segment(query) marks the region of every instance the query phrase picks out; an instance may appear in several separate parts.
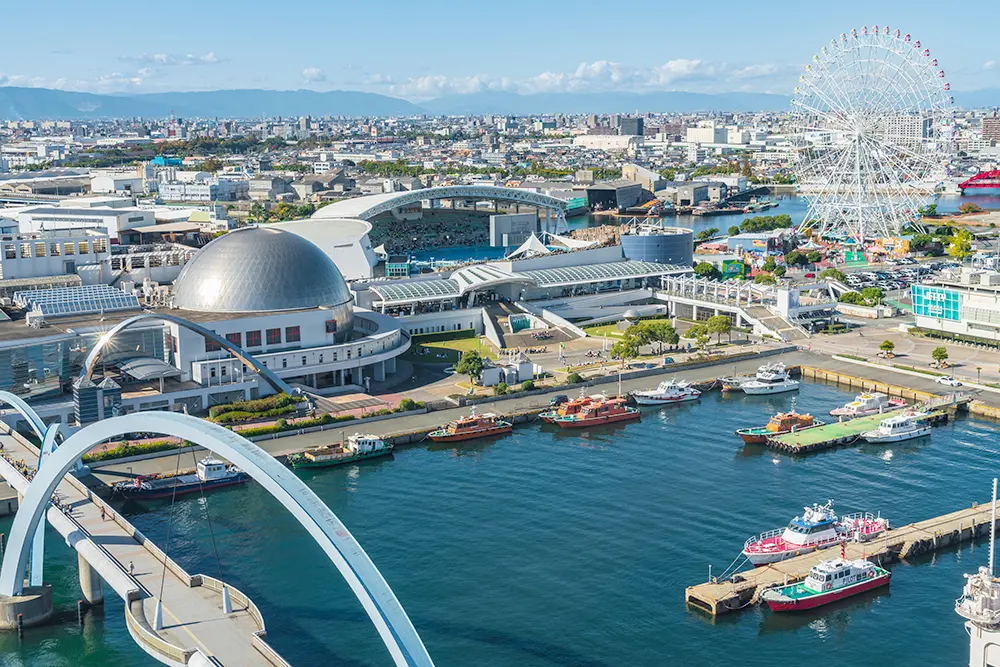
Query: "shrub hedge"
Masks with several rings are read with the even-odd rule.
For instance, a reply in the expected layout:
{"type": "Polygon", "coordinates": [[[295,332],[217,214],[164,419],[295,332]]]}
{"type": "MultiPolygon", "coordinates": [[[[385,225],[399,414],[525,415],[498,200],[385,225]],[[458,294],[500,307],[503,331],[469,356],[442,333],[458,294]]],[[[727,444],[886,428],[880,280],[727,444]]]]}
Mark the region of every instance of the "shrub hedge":
{"type": "Polygon", "coordinates": [[[192,446],[193,442],[185,441],[178,443],[164,440],[145,443],[132,443],[125,441],[113,448],[94,453],[85,454],[82,458],[84,463],[96,462],[158,452],[173,449],[192,446]]]}
{"type": "Polygon", "coordinates": [[[250,414],[264,413],[290,406],[295,404],[306,400],[304,396],[292,396],[285,393],[281,393],[262,398],[212,406],[209,411],[209,417],[213,419],[226,413],[235,412],[252,413],[250,414]]]}

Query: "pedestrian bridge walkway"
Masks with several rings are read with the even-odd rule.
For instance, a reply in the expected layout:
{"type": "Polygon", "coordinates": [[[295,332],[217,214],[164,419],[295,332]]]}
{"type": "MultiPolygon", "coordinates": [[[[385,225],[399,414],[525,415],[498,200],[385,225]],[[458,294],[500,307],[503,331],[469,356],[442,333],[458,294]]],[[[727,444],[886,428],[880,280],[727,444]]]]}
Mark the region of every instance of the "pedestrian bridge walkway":
{"type": "MultiPolygon", "coordinates": [[[[175,665],[280,666],[288,665],[265,641],[266,634],[263,619],[253,602],[229,586],[232,613],[223,612],[222,581],[203,575],[190,575],[133,526],[71,475],[66,475],[53,496],[56,503],[48,508],[46,518],[78,553],[81,570],[81,586],[90,603],[101,602],[101,578],[124,600],[127,625],[134,640],[148,653],[162,662],[175,665]],[[154,630],[153,624],[157,599],[162,600],[162,629],[154,630]]],[[[4,456],[0,460],[0,474],[21,496],[26,495],[39,450],[15,434],[0,435],[4,456]]]]}

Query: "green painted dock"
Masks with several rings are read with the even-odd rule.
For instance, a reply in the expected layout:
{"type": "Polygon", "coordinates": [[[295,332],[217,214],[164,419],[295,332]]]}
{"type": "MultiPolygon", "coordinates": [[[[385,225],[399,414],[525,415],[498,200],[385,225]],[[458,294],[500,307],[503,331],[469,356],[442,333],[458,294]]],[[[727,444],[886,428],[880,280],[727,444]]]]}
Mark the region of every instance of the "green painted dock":
{"type": "MultiPolygon", "coordinates": [[[[790,453],[803,453],[843,445],[851,444],[857,440],[863,432],[876,429],[882,420],[904,413],[914,408],[903,408],[882,413],[828,424],[768,438],[767,446],[790,453]]],[[[921,420],[936,424],[947,420],[949,415],[946,410],[932,410],[921,420]]]]}

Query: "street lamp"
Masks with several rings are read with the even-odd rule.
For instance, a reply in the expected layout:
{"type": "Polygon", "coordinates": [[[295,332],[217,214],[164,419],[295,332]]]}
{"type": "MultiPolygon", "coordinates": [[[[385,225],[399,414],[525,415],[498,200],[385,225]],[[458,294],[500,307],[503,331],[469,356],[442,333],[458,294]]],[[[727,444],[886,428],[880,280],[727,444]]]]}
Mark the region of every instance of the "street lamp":
{"type": "Polygon", "coordinates": [[[981,366],[977,366],[976,368],[977,372],[977,384],[980,383],[981,372],[982,368],[981,366]]]}

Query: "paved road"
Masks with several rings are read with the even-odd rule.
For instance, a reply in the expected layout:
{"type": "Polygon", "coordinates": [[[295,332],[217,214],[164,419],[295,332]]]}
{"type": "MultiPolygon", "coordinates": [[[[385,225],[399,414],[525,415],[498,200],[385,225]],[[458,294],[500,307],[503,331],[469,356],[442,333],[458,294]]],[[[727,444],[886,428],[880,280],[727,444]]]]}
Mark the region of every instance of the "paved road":
{"type": "MultiPolygon", "coordinates": [[[[55,495],[72,508],[71,516],[84,530],[91,541],[100,546],[106,556],[114,562],[109,569],[115,575],[110,587],[123,597],[131,590],[145,590],[151,595],[143,600],[143,611],[150,626],[154,618],[156,599],[162,592],[164,629],[155,633],[169,643],[184,649],[201,649],[207,656],[215,656],[226,667],[267,666],[271,664],[251,644],[252,634],[259,628],[246,609],[234,605],[233,614],[223,615],[221,595],[205,587],[190,587],[170,570],[166,570],[161,562],[116,521],[102,518],[100,508],[74,486],[64,480],[57,488],[55,495]],[[129,563],[134,564],[134,574],[129,575],[129,563]]],[[[10,436],[0,435],[5,453],[14,460],[20,459],[30,464],[37,460],[37,455],[10,436]]],[[[14,469],[6,466],[7,474],[19,474],[8,472],[14,469]]]]}

